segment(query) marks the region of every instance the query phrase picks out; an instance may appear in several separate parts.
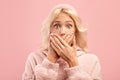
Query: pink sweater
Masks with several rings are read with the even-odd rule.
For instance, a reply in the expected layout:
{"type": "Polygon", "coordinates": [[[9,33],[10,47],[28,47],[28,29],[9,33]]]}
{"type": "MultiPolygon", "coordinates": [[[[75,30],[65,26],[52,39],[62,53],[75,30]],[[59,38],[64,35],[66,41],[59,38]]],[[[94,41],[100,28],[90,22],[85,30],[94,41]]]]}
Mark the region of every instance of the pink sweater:
{"type": "Polygon", "coordinates": [[[77,49],[77,54],[79,62],[79,66],[77,66],[69,68],[69,67],[66,61],[65,62],[62,58],[58,59],[56,63],[53,63],[49,61],[46,57],[47,55],[47,51],[42,51],[44,52],[38,53],[32,52],[28,57],[27,62],[26,60],[25,70],[22,76],[22,80],[102,80],[101,75],[101,68],[98,58],[93,54],[84,53],[84,52],[79,49],[77,49]]]}

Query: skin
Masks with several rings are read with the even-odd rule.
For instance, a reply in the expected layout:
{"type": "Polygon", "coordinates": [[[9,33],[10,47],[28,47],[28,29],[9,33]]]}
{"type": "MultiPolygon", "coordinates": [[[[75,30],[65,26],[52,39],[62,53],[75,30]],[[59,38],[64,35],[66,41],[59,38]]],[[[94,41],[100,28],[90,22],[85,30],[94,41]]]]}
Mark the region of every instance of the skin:
{"type": "Polygon", "coordinates": [[[54,63],[58,60],[56,59],[59,59],[59,57],[63,58],[69,65],[69,67],[73,67],[78,65],[78,60],[76,54],[76,47],[75,34],[75,30],[76,30],[74,22],[70,16],[65,13],[60,13],[56,19],[55,19],[51,25],[50,30],[51,34],[50,35],[50,45],[48,49],[48,58],[47,56],[48,60],[49,60],[54,63]]]}

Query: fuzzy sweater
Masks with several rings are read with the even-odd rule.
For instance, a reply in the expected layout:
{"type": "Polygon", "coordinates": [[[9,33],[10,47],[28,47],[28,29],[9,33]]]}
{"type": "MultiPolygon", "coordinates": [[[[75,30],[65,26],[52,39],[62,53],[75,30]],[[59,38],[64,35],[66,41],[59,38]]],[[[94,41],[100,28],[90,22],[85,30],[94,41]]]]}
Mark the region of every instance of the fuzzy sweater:
{"type": "Polygon", "coordinates": [[[47,50],[42,51],[41,53],[35,52],[31,52],[27,59],[25,67],[25,69],[22,76],[22,80],[102,80],[101,75],[101,68],[100,63],[97,56],[93,54],[89,53],[86,53],[82,51],[79,49],[75,50],[77,51],[77,55],[79,63],[79,65],[74,67],[69,68],[69,67],[68,63],[61,58],[58,59],[56,63],[54,63],[50,62],[47,58],[47,50]]]}

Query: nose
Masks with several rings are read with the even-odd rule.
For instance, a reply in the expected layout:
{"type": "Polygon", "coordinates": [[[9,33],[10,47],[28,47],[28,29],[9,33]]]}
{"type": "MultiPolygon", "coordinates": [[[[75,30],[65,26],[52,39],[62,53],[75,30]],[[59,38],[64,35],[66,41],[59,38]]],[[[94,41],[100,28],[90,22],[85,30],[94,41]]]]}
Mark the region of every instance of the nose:
{"type": "Polygon", "coordinates": [[[60,32],[60,36],[64,36],[66,32],[66,30],[64,26],[62,28],[61,26],[60,32]]]}

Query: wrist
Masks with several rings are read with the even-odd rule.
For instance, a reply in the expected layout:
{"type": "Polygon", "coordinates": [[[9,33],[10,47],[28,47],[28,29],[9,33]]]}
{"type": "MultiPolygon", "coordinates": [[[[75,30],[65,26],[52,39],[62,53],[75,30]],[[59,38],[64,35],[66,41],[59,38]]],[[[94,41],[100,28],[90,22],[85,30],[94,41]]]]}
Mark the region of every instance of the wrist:
{"type": "Polygon", "coordinates": [[[73,59],[68,62],[70,68],[71,67],[78,66],[79,65],[78,60],[76,57],[75,59],[73,59]]]}
{"type": "Polygon", "coordinates": [[[48,56],[47,59],[53,63],[55,63],[57,60],[57,58],[52,57],[48,56]]]}

